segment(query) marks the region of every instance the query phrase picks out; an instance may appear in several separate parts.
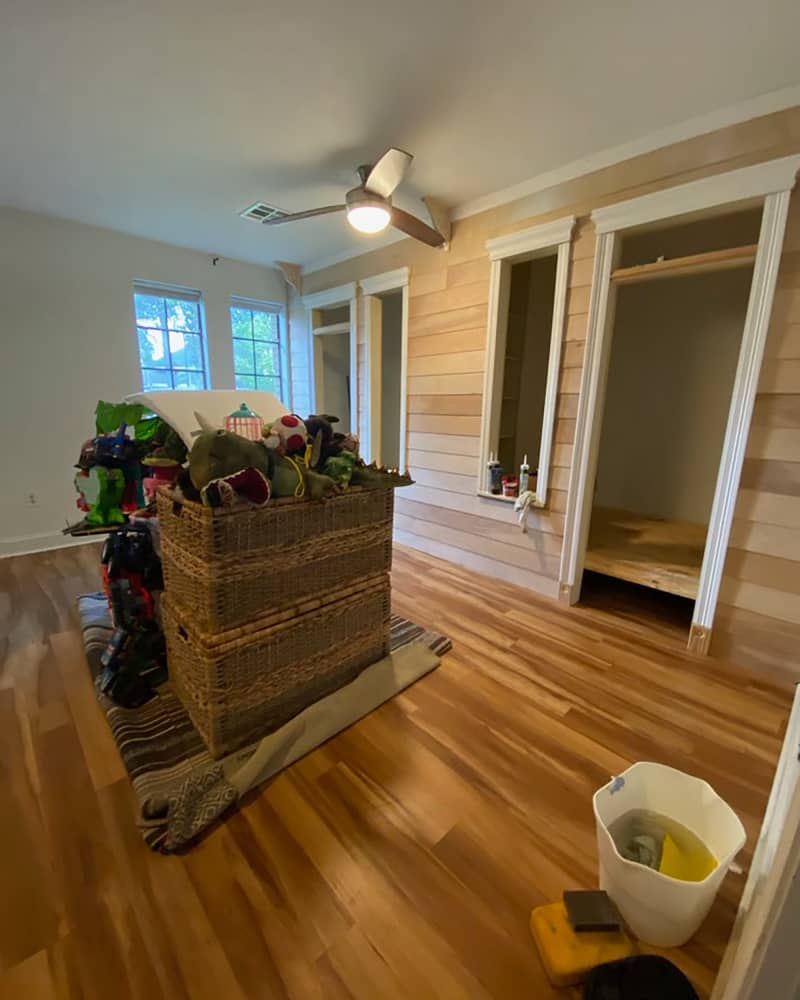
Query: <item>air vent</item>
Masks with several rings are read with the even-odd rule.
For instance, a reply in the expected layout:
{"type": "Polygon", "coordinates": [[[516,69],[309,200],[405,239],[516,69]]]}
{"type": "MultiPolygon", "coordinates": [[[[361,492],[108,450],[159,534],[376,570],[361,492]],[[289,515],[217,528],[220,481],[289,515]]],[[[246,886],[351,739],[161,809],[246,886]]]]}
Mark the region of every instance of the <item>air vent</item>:
{"type": "Polygon", "coordinates": [[[257,202],[239,213],[240,217],[257,222],[262,223],[285,217],[290,214],[283,210],[272,205],[262,202],[257,202]]]}

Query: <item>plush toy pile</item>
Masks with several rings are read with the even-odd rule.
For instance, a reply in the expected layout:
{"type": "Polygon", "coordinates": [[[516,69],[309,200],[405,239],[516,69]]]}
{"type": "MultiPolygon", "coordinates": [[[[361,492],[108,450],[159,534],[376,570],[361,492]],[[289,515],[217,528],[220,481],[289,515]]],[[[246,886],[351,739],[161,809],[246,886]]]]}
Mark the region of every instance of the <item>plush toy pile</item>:
{"type": "Polygon", "coordinates": [[[85,516],[80,522],[66,530],[74,534],[126,524],[129,514],[144,507],[152,500],[159,485],[173,480],[186,459],[187,450],[180,438],[163,420],[139,404],[121,403],[117,404],[100,401],[95,410],[96,435],[81,446],[74,483],[78,496],[76,503],[85,516]]]}
{"type": "Polygon", "coordinates": [[[197,415],[202,430],[197,436],[188,456],[188,467],[179,474],[177,482],[185,497],[213,507],[245,503],[261,507],[272,497],[293,497],[317,500],[353,485],[371,488],[393,488],[412,484],[409,475],[363,463],[359,456],[357,437],[334,431],[338,418],[331,415],[313,415],[304,420],[295,415],[285,415],[264,428],[260,440],[252,440],[231,431],[211,428],[197,415]]]}

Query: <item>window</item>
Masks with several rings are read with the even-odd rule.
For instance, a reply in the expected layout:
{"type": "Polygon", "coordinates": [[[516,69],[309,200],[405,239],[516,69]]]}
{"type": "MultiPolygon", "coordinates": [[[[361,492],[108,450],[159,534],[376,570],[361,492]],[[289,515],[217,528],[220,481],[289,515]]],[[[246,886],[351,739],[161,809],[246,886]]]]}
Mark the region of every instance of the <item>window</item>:
{"type": "Polygon", "coordinates": [[[147,391],[156,390],[207,389],[205,344],[204,340],[202,298],[200,293],[196,291],[150,285],[135,284],[133,295],[143,390],[147,391]]]}
{"type": "Polygon", "coordinates": [[[235,385],[237,389],[270,391],[287,404],[286,392],[288,381],[286,367],[287,353],[283,335],[283,319],[279,306],[268,303],[234,299],[230,310],[233,344],[235,385]]]}

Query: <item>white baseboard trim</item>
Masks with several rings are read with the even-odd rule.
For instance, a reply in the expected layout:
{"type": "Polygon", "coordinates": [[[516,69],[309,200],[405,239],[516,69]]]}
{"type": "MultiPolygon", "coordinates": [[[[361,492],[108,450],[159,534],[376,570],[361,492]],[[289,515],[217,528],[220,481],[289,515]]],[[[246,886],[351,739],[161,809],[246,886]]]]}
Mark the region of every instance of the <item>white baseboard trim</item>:
{"type": "Polygon", "coordinates": [[[104,534],[76,537],[65,535],[59,532],[22,536],[14,538],[0,539],[0,559],[15,556],[34,554],[40,552],[90,543],[104,540],[108,536],[104,534]]]}

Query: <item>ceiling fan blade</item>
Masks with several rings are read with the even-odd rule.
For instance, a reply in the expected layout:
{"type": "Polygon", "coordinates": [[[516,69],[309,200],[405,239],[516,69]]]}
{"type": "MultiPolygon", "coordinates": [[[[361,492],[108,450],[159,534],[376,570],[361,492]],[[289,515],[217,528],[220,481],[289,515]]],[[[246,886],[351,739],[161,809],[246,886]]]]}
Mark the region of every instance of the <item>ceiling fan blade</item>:
{"type": "Polygon", "coordinates": [[[372,168],[364,183],[365,190],[385,198],[389,198],[402,180],[413,158],[411,154],[397,148],[391,148],[386,151],[372,168]]]}
{"type": "Polygon", "coordinates": [[[281,215],[274,218],[266,219],[262,224],[269,226],[274,226],[323,215],[344,211],[347,206],[343,205],[328,206],[299,212],[286,215],[281,215]]]}
{"type": "Polygon", "coordinates": [[[400,231],[432,247],[442,247],[446,242],[445,237],[440,233],[416,217],[396,207],[391,208],[391,224],[400,231]]]}

